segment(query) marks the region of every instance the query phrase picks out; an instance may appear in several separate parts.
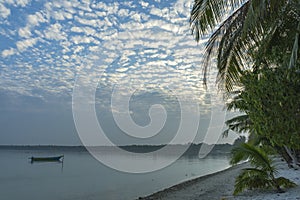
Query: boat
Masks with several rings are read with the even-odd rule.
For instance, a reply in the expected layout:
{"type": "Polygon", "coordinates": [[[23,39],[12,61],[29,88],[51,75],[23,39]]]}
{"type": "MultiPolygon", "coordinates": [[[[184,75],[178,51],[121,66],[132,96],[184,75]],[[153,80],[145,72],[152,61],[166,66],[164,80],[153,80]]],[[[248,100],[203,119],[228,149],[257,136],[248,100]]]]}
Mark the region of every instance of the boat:
{"type": "Polygon", "coordinates": [[[61,156],[49,157],[32,157],[30,158],[32,163],[35,162],[62,162],[64,157],[64,155],[59,155],[61,156]]]}

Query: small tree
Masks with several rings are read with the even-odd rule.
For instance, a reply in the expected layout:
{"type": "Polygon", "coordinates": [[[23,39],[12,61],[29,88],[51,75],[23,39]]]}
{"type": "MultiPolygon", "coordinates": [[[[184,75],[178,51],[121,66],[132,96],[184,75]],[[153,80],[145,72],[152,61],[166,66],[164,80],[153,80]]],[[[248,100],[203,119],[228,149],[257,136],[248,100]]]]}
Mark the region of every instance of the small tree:
{"type": "Polygon", "coordinates": [[[267,156],[266,152],[262,148],[256,147],[246,143],[243,143],[242,145],[233,149],[232,154],[231,164],[235,165],[236,164],[244,160],[249,160],[252,168],[243,169],[242,173],[236,178],[235,185],[234,195],[238,194],[246,189],[267,188],[275,188],[279,192],[283,192],[282,188],[287,188],[296,186],[296,184],[285,178],[281,177],[276,178],[277,172],[273,160],[267,156]]]}

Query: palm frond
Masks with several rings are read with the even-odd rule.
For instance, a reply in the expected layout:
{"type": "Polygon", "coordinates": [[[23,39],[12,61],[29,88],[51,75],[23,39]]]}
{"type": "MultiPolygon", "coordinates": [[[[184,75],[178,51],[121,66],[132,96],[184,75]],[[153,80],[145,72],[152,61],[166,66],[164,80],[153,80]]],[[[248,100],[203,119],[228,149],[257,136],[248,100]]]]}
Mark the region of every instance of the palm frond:
{"type": "Polygon", "coordinates": [[[243,38],[243,32],[245,31],[244,24],[246,20],[248,11],[251,4],[247,2],[239,8],[236,12],[232,14],[231,18],[228,18],[227,24],[223,27],[224,29],[222,37],[221,35],[221,40],[218,46],[218,62],[217,66],[218,70],[217,81],[220,89],[227,91],[232,91],[235,85],[236,85],[240,82],[240,78],[244,69],[244,63],[249,61],[248,57],[245,57],[245,52],[247,52],[248,44],[249,43],[248,38],[243,38]]]}
{"type": "Polygon", "coordinates": [[[250,3],[246,19],[245,17],[244,26],[244,34],[251,32],[256,29],[259,30],[260,35],[261,34],[265,34],[264,30],[266,22],[267,23],[277,21],[273,19],[275,19],[279,16],[282,10],[287,6],[288,2],[285,0],[275,0],[277,1],[271,0],[252,0],[250,3]]]}
{"type": "Polygon", "coordinates": [[[231,130],[240,133],[248,131],[251,129],[251,123],[250,119],[248,115],[240,115],[226,121],[226,125],[228,126],[228,129],[223,132],[223,137],[227,137],[230,129],[231,130]]]}
{"type": "Polygon", "coordinates": [[[290,188],[295,187],[298,185],[288,179],[283,177],[279,177],[275,179],[277,180],[276,181],[279,185],[280,186],[284,188],[290,188]]]}
{"type": "Polygon", "coordinates": [[[248,143],[253,146],[258,146],[262,145],[262,147],[264,150],[265,151],[269,154],[269,153],[274,152],[274,150],[269,139],[265,136],[261,135],[256,134],[258,133],[252,132],[251,131],[251,135],[250,133],[248,140],[248,143]]]}
{"type": "Polygon", "coordinates": [[[234,165],[244,160],[248,160],[249,158],[250,163],[257,168],[259,168],[262,170],[270,171],[274,172],[276,171],[274,166],[272,165],[273,161],[269,158],[263,150],[258,147],[256,147],[246,143],[244,143],[238,147],[234,148],[232,151],[232,157],[230,163],[230,164],[234,165]]]}
{"type": "Polygon", "coordinates": [[[230,101],[226,103],[226,107],[228,111],[237,110],[239,110],[241,112],[246,112],[248,109],[248,104],[246,103],[244,98],[243,97],[243,92],[239,92],[241,91],[237,92],[236,93],[233,97],[232,96],[230,101]]]}
{"type": "Polygon", "coordinates": [[[261,170],[254,168],[245,168],[247,169],[243,169],[243,170],[236,179],[235,184],[235,189],[233,194],[236,195],[242,192],[247,189],[267,189],[276,188],[276,189],[281,191],[281,188],[291,188],[297,186],[295,183],[283,177],[279,177],[273,180],[270,178],[269,174],[262,170],[261,170]]]}
{"type": "Polygon", "coordinates": [[[218,60],[217,64],[218,72],[218,80],[220,88],[226,87],[226,91],[232,90],[234,83],[238,82],[241,70],[240,67],[244,65],[242,65],[243,60],[242,55],[244,54],[239,51],[244,49],[242,44],[238,38],[241,34],[242,29],[241,22],[243,21],[248,8],[249,3],[246,3],[238,9],[220,25],[220,27],[213,33],[208,42],[206,46],[205,56],[205,60],[203,68],[204,70],[204,80],[208,79],[207,78],[207,69],[209,66],[209,62],[214,54],[214,52],[218,52],[218,60]]]}
{"type": "Polygon", "coordinates": [[[269,179],[268,175],[265,171],[254,168],[245,168],[247,169],[243,169],[243,170],[236,179],[235,184],[235,189],[233,194],[236,195],[246,189],[266,188],[270,188],[272,187],[272,183],[269,179]]]}
{"type": "Polygon", "coordinates": [[[234,10],[238,8],[246,0],[232,0],[228,1],[220,0],[195,0],[194,3],[193,7],[191,11],[190,21],[192,33],[195,37],[196,41],[200,40],[201,36],[208,34],[222,21],[224,17],[228,12],[228,7],[230,7],[234,10]]]}
{"type": "Polygon", "coordinates": [[[244,69],[248,69],[250,64],[254,64],[253,59],[257,65],[252,66],[256,69],[260,68],[260,64],[266,62],[264,58],[256,55],[264,55],[270,49],[269,45],[278,23],[281,23],[283,19],[280,18],[280,14],[284,11],[291,1],[281,0],[253,0],[243,1],[233,0],[229,1],[215,0],[195,0],[190,19],[192,33],[195,37],[196,41],[199,41],[201,37],[218,27],[209,38],[204,55],[205,59],[203,68],[204,74],[204,83],[207,79],[207,74],[209,63],[215,55],[218,55],[217,63],[218,73],[217,79],[219,88],[227,92],[232,91],[236,85],[240,82],[240,78],[244,69]],[[228,13],[230,8],[235,11],[223,20],[228,13]]]}
{"type": "MultiPolygon", "coordinates": [[[[274,40],[277,30],[280,25],[279,22],[275,21],[270,24],[268,30],[264,30],[260,37],[255,41],[251,47],[251,55],[254,59],[255,60],[253,64],[253,71],[255,71],[256,72],[265,67],[269,67],[269,65],[265,59],[266,52],[270,51],[271,48],[272,50],[272,45],[271,41],[274,40]]],[[[257,36],[252,36],[252,38],[256,37],[257,36]]]]}
{"type": "Polygon", "coordinates": [[[296,184],[289,180],[283,177],[275,178],[275,176],[278,172],[273,163],[273,160],[269,158],[263,150],[259,148],[246,143],[245,143],[238,147],[232,150],[232,157],[231,164],[236,164],[242,160],[248,159],[253,168],[248,168],[244,169],[237,177],[235,182],[235,186],[234,195],[238,194],[246,189],[269,188],[275,188],[279,191],[282,191],[281,187],[282,188],[294,187],[296,184]]]}

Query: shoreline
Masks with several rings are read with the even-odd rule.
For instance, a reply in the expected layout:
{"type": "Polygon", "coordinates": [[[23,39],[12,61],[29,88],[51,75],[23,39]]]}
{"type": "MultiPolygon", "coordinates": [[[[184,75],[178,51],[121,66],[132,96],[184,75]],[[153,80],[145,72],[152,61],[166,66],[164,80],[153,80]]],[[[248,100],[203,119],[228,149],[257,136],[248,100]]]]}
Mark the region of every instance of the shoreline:
{"type": "Polygon", "coordinates": [[[277,160],[276,164],[278,168],[279,176],[282,176],[291,180],[298,185],[294,188],[286,189],[284,193],[276,193],[276,191],[271,189],[269,190],[247,190],[241,193],[236,196],[233,196],[234,187],[235,181],[235,177],[237,177],[242,169],[249,167],[251,165],[248,163],[244,163],[230,167],[226,169],[214,173],[199,177],[189,180],[183,182],[161,190],[152,194],[142,197],[136,198],[142,200],[179,200],[183,199],[188,200],[204,200],[208,199],[213,200],[258,200],[265,199],[263,200],[283,199],[300,200],[300,170],[289,169],[286,163],[277,160]]]}
{"type": "MultiPolygon", "coordinates": [[[[218,179],[222,177],[223,178],[224,174],[226,177],[228,173],[237,175],[239,171],[246,167],[250,166],[249,165],[248,163],[241,163],[241,164],[233,166],[230,167],[220,171],[191,179],[192,180],[187,180],[169,187],[153,193],[149,195],[141,197],[136,198],[142,200],[167,199],[195,199],[194,194],[186,195],[188,194],[182,194],[182,195],[179,193],[185,193],[181,191],[192,189],[190,190],[196,190],[196,186],[199,191],[195,193],[197,193],[197,197],[201,200],[200,196],[205,195],[203,194],[209,195],[210,191],[204,191],[209,188],[211,192],[210,186],[206,184],[202,184],[205,182],[209,182],[211,178],[212,179],[218,179]]],[[[212,187],[215,187],[215,184],[213,184],[212,187]]],[[[205,199],[205,196],[203,196],[203,199],[205,199]]],[[[217,181],[213,181],[214,183],[217,181]]],[[[232,178],[231,175],[230,178],[232,178]]]]}

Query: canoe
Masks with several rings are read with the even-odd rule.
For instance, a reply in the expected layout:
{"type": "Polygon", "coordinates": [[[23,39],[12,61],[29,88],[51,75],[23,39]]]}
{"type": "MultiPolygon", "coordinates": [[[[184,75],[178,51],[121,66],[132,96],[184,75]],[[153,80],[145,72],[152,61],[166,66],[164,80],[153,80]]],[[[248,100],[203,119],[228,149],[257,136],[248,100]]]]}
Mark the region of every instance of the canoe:
{"type": "Polygon", "coordinates": [[[33,157],[29,158],[31,159],[31,162],[62,162],[64,157],[64,155],[60,155],[62,156],[48,157],[33,157]]]}

